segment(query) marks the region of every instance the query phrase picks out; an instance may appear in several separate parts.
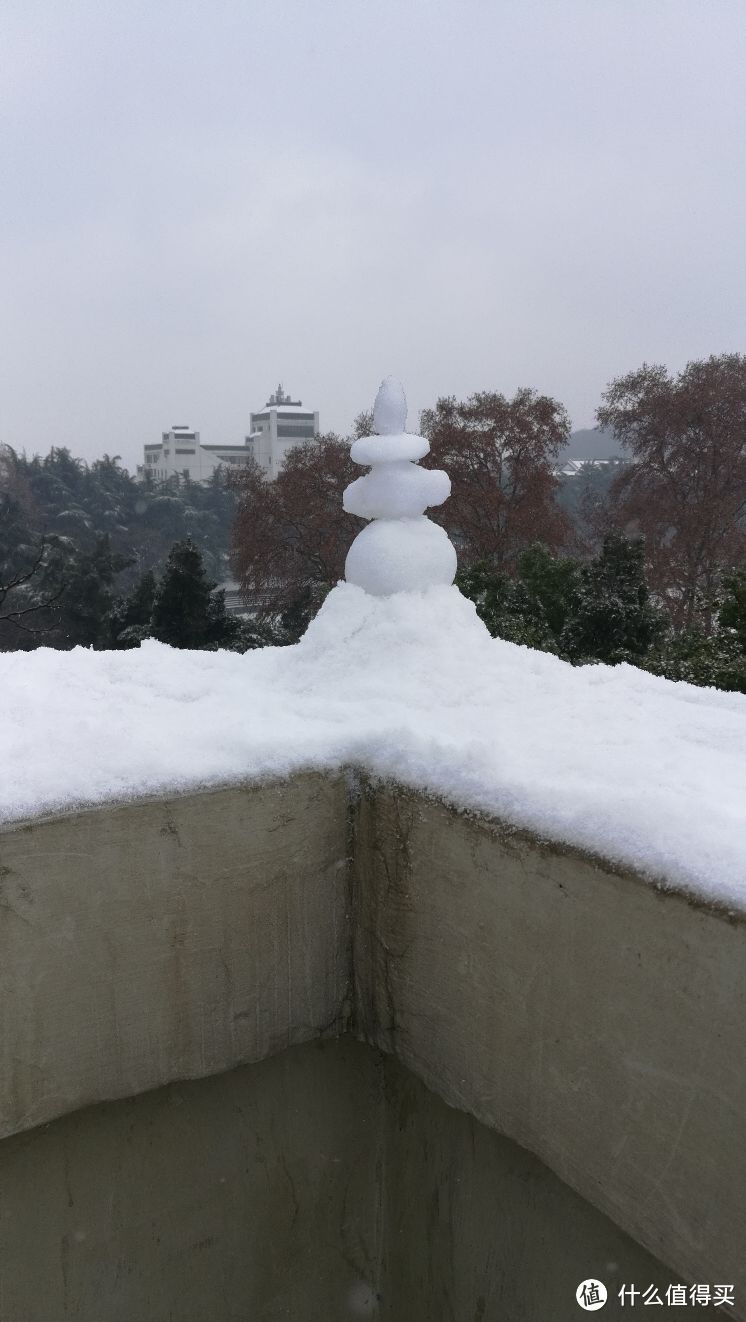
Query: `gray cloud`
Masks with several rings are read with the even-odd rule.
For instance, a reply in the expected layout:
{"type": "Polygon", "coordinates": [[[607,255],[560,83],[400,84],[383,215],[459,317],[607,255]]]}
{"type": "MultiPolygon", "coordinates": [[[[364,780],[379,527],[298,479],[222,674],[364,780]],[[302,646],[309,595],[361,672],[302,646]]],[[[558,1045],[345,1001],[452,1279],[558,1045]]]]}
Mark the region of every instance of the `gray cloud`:
{"type": "Polygon", "coordinates": [[[322,426],[344,430],[390,371],[403,377],[414,413],[440,394],[531,384],[566,401],[576,426],[589,425],[605,382],[646,359],[682,366],[690,357],[744,348],[744,84],[746,15],[741,0],[545,0],[304,0],[56,4],[49,0],[6,0],[0,20],[0,131],[3,347],[0,386],[0,439],[31,451],[62,443],[91,458],[105,450],[137,462],[144,442],[175,422],[191,423],[212,441],[235,441],[278,378],[321,412],[322,426]]]}

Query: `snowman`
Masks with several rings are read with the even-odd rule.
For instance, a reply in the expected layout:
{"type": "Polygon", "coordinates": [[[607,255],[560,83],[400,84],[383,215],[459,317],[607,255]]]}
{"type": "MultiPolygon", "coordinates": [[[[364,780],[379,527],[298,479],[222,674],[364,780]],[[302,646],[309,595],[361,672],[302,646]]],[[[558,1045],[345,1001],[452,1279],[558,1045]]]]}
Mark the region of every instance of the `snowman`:
{"type": "Polygon", "coordinates": [[[402,386],[394,377],[383,380],[374,403],[375,434],[354,441],[350,456],[356,464],[369,465],[371,471],[347,486],[343,496],[344,511],[372,521],[358,535],[349,550],[345,568],[346,580],[373,595],[382,596],[452,584],[457,568],[456,552],[444,530],[425,517],[424,509],[443,503],[450,495],[450,480],[445,472],[420,468],[417,463],[430,451],[427,439],[406,432],[407,404],[402,386]]]}

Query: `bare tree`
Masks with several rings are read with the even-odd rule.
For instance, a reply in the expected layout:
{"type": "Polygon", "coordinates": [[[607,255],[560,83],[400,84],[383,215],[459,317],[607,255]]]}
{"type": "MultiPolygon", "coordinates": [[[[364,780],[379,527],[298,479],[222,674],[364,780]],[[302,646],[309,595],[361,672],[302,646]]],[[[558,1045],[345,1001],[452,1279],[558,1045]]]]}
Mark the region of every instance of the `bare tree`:
{"type": "Polygon", "coordinates": [[[614,519],[617,525],[645,536],[649,580],[678,627],[690,628],[698,621],[707,631],[711,627],[712,601],[722,574],[746,558],[746,355],[730,354],[692,362],[675,378],[661,365],[647,365],[610,383],[597,416],[631,451],[631,460],[614,483],[611,494],[614,519]]]}
{"type": "Polygon", "coordinates": [[[42,536],[34,559],[28,568],[24,571],[3,575],[0,566],[0,623],[6,623],[23,632],[33,634],[48,632],[52,626],[42,624],[43,614],[62,596],[64,585],[51,592],[36,594],[31,588],[39,585],[48,567],[48,544],[42,536]]]}

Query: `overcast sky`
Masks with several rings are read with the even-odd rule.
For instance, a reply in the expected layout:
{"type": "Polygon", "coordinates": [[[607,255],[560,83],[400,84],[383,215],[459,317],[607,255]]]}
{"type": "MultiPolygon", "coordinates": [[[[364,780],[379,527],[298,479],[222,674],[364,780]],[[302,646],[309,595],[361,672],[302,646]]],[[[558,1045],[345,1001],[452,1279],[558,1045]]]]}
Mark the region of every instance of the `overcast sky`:
{"type": "Polygon", "coordinates": [[[0,9],[0,439],[29,452],[62,443],[85,457],[118,452],[131,467],[170,424],[191,424],[210,442],[239,442],[277,380],[321,414],[322,428],[345,431],[388,372],[402,377],[410,402],[410,428],[438,395],[531,385],[565,401],[576,427],[590,425],[605,383],[647,360],[677,368],[708,353],[746,350],[746,4],[741,0],[256,0],[3,0],[0,9]]]}

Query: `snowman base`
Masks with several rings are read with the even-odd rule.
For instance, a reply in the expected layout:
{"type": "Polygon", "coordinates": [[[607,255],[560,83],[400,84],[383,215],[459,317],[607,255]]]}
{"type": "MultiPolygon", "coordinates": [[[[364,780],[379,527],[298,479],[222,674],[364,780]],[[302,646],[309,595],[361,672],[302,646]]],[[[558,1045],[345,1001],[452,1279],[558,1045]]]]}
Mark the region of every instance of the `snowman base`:
{"type": "Polygon", "coordinates": [[[376,519],[359,533],[348,552],[345,569],[345,579],[374,596],[387,596],[398,592],[421,591],[431,587],[452,585],[457,569],[456,552],[444,530],[423,515],[418,517],[391,519],[376,519]]]}

